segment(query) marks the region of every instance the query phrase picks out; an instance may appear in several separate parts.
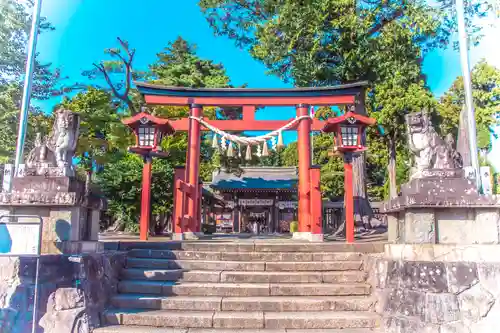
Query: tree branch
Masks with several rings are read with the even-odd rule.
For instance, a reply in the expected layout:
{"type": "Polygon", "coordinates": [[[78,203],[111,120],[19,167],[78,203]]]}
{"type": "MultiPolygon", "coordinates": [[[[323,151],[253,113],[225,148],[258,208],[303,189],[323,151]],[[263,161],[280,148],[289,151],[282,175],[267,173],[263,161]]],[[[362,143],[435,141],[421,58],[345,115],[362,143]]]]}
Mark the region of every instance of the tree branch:
{"type": "Polygon", "coordinates": [[[406,5],[404,4],[403,3],[402,7],[392,13],[392,15],[388,18],[383,18],[379,23],[374,26],[368,31],[368,35],[370,36],[378,32],[383,29],[386,25],[403,16],[406,5]]]}
{"type": "Polygon", "coordinates": [[[247,0],[234,0],[235,4],[239,6],[239,7],[247,10],[254,16],[258,17],[263,20],[267,20],[267,16],[259,10],[255,8],[254,10],[246,1],[247,0]]]}

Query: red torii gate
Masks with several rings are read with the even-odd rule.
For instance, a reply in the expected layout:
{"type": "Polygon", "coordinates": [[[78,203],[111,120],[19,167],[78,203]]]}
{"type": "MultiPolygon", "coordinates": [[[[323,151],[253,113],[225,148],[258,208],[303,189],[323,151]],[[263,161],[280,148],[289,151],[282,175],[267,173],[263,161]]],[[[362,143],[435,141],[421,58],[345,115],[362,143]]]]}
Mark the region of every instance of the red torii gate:
{"type": "Polygon", "coordinates": [[[190,117],[169,121],[170,125],[177,131],[188,131],[187,169],[176,172],[174,199],[174,238],[182,239],[189,234],[199,233],[201,229],[201,187],[199,177],[201,130],[208,130],[195,119],[203,117],[203,106],[241,106],[243,111],[243,118],[239,120],[203,120],[222,131],[272,131],[287,125],[291,120],[280,121],[272,120],[255,120],[254,114],[257,107],[266,106],[296,106],[297,117],[302,117],[296,126],[298,134],[298,174],[299,178],[298,191],[298,212],[299,220],[298,233],[293,237],[314,240],[323,240],[322,221],[322,203],[319,182],[319,168],[311,168],[311,148],[310,135],[311,131],[321,131],[325,126],[325,122],[315,119],[308,118],[310,106],[330,106],[343,105],[354,106],[357,113],[365,114],[363,101],[366,82],[362,82],[331,87],[275,89],[215,88],[182,88],[136,82],[136,86],[148,105],[157,105],[186,106],[190,107],[190,117]]]}

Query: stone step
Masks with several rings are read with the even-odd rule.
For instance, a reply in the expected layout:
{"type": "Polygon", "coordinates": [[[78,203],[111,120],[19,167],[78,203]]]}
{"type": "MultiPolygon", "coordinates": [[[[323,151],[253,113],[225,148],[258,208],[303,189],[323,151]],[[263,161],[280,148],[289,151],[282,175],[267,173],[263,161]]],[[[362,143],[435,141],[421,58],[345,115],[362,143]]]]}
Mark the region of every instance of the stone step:
{"type": "Polygon", "coordinates": [[[257,262],[235,261],[217,261],[195,260],[149,259],[151,258],[137,258],[129,257],[127,260],[127,268],[148,268],[179,269],[195,270],[218,271],[226,270],[233,271],[334,271],[361,270],[363,265],[363,260],[351,261],[338,261],[306,262],[257,262]]]}
{"type": "Polygon", "coordinates": [[[298,252],[318,253],[327,252],[349,252],[372,253],[380,253],[384,252],[384,242],[375,243],[373,242],[361,243],[361,242],[349,244],[338,242],[322,242],[314,243],[308,242],[298,243],[294,241],[281,241],[277,242],[269,241],[250,240],[248,241],[226,242],[182,241],[144,242],[130,241],[110,241],[104,242],[105,249],[110,250],[115,250],[126,251],[134,249],[169,250],[179,250],[201,252],[298,252]]]}
{"type": "Polygon", "coordinates": [[[299,297],[295,296],[251,297],[214,297],[182,296],[166,297],[138,294],[120,294],[114,296],[111,300],[111,305],[116,308],[125,309],[133,308],[163,310],[182,310],[205,311],[267,311],[282,312],[305,311],[368,311],[372,309],[374,305],[374,298],[363,296],[327,296],[309,297],[305,296],[299,297]]]}
{"type": "Polygon", "coordinates": [[[174,270],[170,270],[135,268],[123,269],[121,275],[122,279],[137,280],[164,281],[201,282],[223,282],[246,283],[323,283],[353,283],[364,282],[366,279],[366,273],[362,271],[317,272],[311,272],[305,271],[297,272],[243,271],[201,271],[197,270],[189,271],[181,269],[174,270]]]}
{"type": "Polygon", "coordinates": [[[225,271],[221,273],[220,280],[222,282],[247,283],[320,283],[324,282],[329,283],[353,283],[364,282],[366,279],[366,273],[362,271],[350,271],[328,272],[317,272],[303,271],[295,272],[291,271],[279,272],[272,271],[260,272],[225,271]]]}
{"type": "Polygon", "coordinates": [[[379,316],[371,313],[354,311],[302,312],[241,312],[183,311],[158,310],[116,310],[109,310],[104,313],[104,319],[107,325],[136,325],[160,327],[197,328],[254,329],[334,329],[357,328],[374,328],[379,326],[379,316]]]}
{"type": "Polygon", "coordinates": [[[361,260],[364,254],[357,252],[342,252],[332,253],[324,252],[320,253],[304,252],[208,252],[192,251],[170,250],[132,249],[128,253],[129,256],[139,258],[166,259],[188,260],[229,261],[269,261],[273,262],[278,261],[302,262],[315,261],[338,261],[361,260]]]}
{"type": "Polygon", "coordinates": [[[221,271],[206,271],[177,269],[171,270],[135,268],[122,269],[121,276],[122,279],[137,280],[164,281],[172,281],[195,282],[220,282],[221,271]]]}
{"type": "Polygon", "coordinates": [[[149,294],[171,296],[175,295],[184,296],[220,296],[225,297],[276,296],[324,296],[367,295],[370,293],[370,285],[361,283],[353,284],[340,284],[320,283],[298,284],[240,283],[204,283],[184,282],[178,283],[172,282],[152,281],[130,280],[124,280],[119,282],[118,289],[120,293],[149,294]]]}
{"type": "Polygon", "coordinates": [[[295,333],[383,333],[375,329],[369,329],[365,328],[359,329],[322,329],[318,330],[314,329],[309,330],[307,329],[240,329],[208,328],[165,328],[146,326],[113,325],[94,329],[93,333],[288,333],[286,332],[295,333]]]}

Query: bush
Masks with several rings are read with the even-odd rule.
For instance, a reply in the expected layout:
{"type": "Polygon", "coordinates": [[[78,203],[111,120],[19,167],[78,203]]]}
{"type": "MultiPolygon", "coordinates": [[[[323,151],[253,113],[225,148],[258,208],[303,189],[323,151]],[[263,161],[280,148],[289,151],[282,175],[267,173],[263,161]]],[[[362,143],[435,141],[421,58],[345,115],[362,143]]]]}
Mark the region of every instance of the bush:
{"type": "Polygon", "coordinates": [[[298,231],[298,222],[296,221],[294,221],[290,223],[290,232],[293,233],[298,231]]]}

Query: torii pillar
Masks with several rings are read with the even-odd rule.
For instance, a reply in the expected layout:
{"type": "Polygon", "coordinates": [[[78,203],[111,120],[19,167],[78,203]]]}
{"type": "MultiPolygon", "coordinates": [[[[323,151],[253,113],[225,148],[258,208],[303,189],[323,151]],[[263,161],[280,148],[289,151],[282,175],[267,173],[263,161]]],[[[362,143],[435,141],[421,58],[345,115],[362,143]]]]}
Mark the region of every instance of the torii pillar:
{"type": "Polygon", "coordinates": [[[299,219],[298,232],[293,234],[293,239],[302,239],[310,241],[323,241],[323,236],[322,231],[312,227],[313,219],[311,201],[311,137],[310,139],[312,119],[308,117],[310,106],[305,104],[299,104],[297,107],[297,117],[307,117],[300,120],[297,130],[298,138],[298,176],[299,180],[298,185],[298,213],[299,219]]]}

